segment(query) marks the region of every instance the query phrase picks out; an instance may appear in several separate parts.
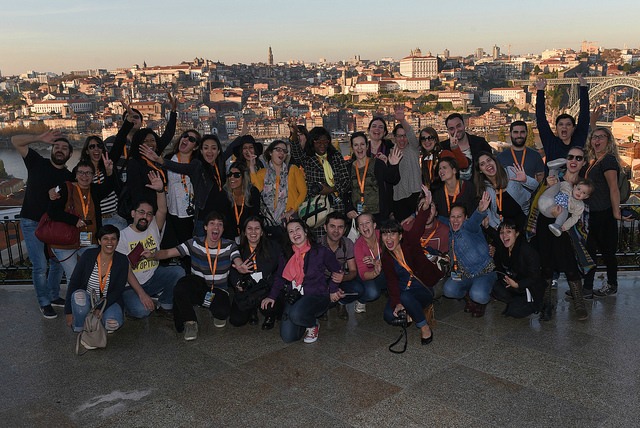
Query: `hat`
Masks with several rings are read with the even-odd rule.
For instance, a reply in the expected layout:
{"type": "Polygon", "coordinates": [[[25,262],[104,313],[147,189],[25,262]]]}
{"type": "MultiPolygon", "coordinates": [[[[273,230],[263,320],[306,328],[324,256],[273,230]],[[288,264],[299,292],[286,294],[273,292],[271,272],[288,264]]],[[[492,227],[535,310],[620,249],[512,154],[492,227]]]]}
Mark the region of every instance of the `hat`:
{"type": "Polygon", "coordinates": [[[233,149],[233,153],[237,160],[241,158],[243,146],[246,144],[253,144],[256,156],[260,156],[263,152],[264,148],[262,144],[256,142],[253,136],[249,135],[244,135],[239,137],[233,142],[237,144],[233,149]]]}

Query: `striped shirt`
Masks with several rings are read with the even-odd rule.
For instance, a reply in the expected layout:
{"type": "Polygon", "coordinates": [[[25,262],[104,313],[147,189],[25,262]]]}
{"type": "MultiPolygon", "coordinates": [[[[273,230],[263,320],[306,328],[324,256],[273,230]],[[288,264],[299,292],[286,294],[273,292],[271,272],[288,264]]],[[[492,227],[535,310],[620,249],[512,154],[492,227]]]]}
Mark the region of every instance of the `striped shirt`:
{"type": "MultiPolygon", "coordinates": [[[[214,281],[214,286],[226,289],[228,285],[228,277],[232,262],[235,258],[241,258],[237,245],[233,241],[225,239],[220,239],[220,250],[215,271],[215,275],[212,274],[206,252],[205,242],[203,238],[194,237],[176,247],[181,256],[191,256],[191,273],[205,279],[209,286],[214,281]]],[[[218,253],[218,245],[209,248],[209,252],[211,260],[211,266],[214,265],[216,256],[218,253]]]]}
{"type": "Polygon", "coordinates": [[[107,277],[105,283],[105,285],[102,296],[101,296],[100,291],[100,285],[98,268],[97,261],[94,266],[93,270],[88,280],[86,289],[89,294],[95,293],[96,297],[105,297],[106,298],[110,282],[110,271],[107,277]]]}
{"type": "MultiPolygon", "coordinates": [[[[113,191],[100,201],[100,205],[101,213],[104,217],[105,214],[110,214],[117,211],[117,195],[115,191],[113,191]]],[[[94,175],[93,179],[93,183],[101,183],[105,181],[106,177],[102,171],[98,171],[98,175],[94,175]]]]}

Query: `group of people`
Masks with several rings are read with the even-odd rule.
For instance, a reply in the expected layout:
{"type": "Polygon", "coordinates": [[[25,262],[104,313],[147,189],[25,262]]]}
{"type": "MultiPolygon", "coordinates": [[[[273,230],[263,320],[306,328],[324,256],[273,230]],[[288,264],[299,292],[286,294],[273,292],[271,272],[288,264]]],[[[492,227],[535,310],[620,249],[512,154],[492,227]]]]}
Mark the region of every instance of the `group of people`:
{"type": "Polygon", "coordinates": [[[569,115],[558,115],[554,134],[546,118],[543,79],[537,82],[536,120],[546,159],[525,144],[529,130],[524,121],[510,123],[511,147],[496,155],[484,138],[467,133],[463,116],[455,112],[445,119],[449,139],[441,141],[435,129],[428,127],[416,133],[405,118],[403,107],[397,108],[390,140],[386,121],[376,116],[365,131],[350,136],[351,156],[346,160],[321,126],[308,130],[292,121],[289,141],[277,140],[265,147],[248,134],[237,138],[224,151],[217,135],[203,135],[192,129],[183,132],[168,151],[176,129],[176,103],[173,97],[169,123],[162,137],[142,125],[142,114],[124,103],[124,123],[109,147],[97,136],[87,137],[78,163],[71,173],[66,166],[73,149],[69,141],[56,131],[11,138],[29,170],[21,226],[32,265],[34,285],[41,310],[46,319],[58,316],[52,306],[63,306],[69,327],[80,332],[94,294],[107,302],[102,319],[108,333],[121,327],[127,315],[140,319],[155,311],[171,319],[187,341],[199,336],[195,305],[210,309],[216,327],[258,324],[261,312],[265,331],[279,322],[282,340],[316,342],[321,320],[333,306],[342,320],[350,317],[346,305],[353,303],[355,313],[366,312],[368,303],[388,295],[383,317],[390,325],[403,318],[417,326],[423,344],[432,343],[433,301],[441,296],[465,301],[464,311],[481,318],[492,297],[507,303],[504,314],[518,317],[540,312],[540,320],[551,320],[556,298],[551,284],[555,273],[565,273],[578,320],[589,316],[583,299],[617,293],[616,228],[621,216],[617,180],[620,163],[612,133],[606,128],[591,127],[586,82],[581,78],[579,122],[569,115]],[[77,228],[79,238],[73,245],[45,245],[34,236],[42,215],[77,228]],[[298,214],[301,206],[318,197],[327,196],[327,217],[311,220],[298,214]],[[607,284],[593,291],[593,260],[600,251],[607,267],[607,284]],[[28,146],[36,141],[51,144],[51,159],[45,159],[28,146]],[[68,279],[66,299],[59,296],[62,271],[68,279]]]}

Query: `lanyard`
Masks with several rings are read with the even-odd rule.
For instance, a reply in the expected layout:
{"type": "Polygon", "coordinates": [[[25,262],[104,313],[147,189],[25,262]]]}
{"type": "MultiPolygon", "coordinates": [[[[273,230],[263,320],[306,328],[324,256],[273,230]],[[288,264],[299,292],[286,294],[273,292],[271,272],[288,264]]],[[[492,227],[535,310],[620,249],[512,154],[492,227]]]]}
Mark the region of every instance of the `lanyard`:
{"type": "Polygon", "coordinates": [[[109,261],[109,263],[105,274],[103,276],[102,273],[101,255],[99,254],[98,253],[97,259],[98,271],[99,283],[100,293],[100,297],[103,297],[103,293],[106,286],[107,279],[110,273],[110,271],[112,267],[113,259],[109,261]]]}
{"type": "Polygon", "coordinates": [[[211,256],[209,251],[208,240],[209,239],[205,238],[205,245],[207,256],[208,262],[212,276],[212,280],[211,291],[213,291],[214,287],[215,278],[215,274],[217,267],[218,257],[220,253],[221,246],[221,242],[219,239],[218,243],[216,255],[214,262],[212,266],[211,260],[211,256]]]}
{"type": "Polygon", "coordinates": [[[438,225],[436,225],[436,226],[432,232],[431,232],[427,238],[421,238],[421,244],[424,250],[426,251],[426,247],[427,247],[429,242],[433,237],[437,231],[438,227],[438,225]]]}
{"type": "MultiPolygon", "coordinates": [[[[163,183],[167,183],[166,176],[164,172],[161,168],[159,168],[150,161],[147,158],[143,157],[144,160],[150,168],[158,172],[162,178],[163,182],[163,183]]],[[[165,184],[164,188],[165,192],[167,191],[166,184],[165,184]]]]}
{"type": "Polygon", "coordinates": [[[585,173],[585,178],[588,178],[588,176],[591,170],[602,160],[604,156],[602,156],[602,157],[594,161],[591,161],[591,162],[585,173]]]}
{"type": "Polygon", "coordinates": [[[364,192],[365,188],[366,176],[369,164],[370,159],[368,158],[367,157],[366,161],[362,178],[361,180],[360,176],[359,169],[357,165],[357,162],[354,164],[356,173],[356,176],[360,192],[360,200],[363,204],[364,200],[364,192]]]}
{"type": "Polygon", "coordinates": [[[452,258],[453,262],[451,266],[453,271],[457,271],[458,266],[457,265],[457,258],[455,252],[455,245],[454,247],[455,241],[453,237],[452,237],[450,246],[450,250],[452,255],[452,258]]]}
{"type": "Polygon", "coordinates": [[[394,252],[390,252],[393,258],[409,273],[410,277],[410,278],[407,284],[407,288],[410,288],[413,278],[415,277],[411,269],[408,265],[405,259],[401,248],[399,248],[400,250],[400,255],[398,258],[394,252]]]}
{"type": "Polygon", "coordinates": [[[234,210],[236,221],[237,226],[238,234],[240,234],[240,219],[243,213],[244,207],[245,206],[244,197],[243,198],[241,208],[239,213],[238,210],[237,205],[234,200],[233,206],[234,204],[234,210]]]}
{"type": "MultiPolygon", "coordinates": [[[[181,175],[181,181],[186,195],[187,193],[189,200],[189,205],[191,205],[192,199],[192,194],[189,189],[189,187],[186,181],[186,175],[182,174],[181,175]]],[[[182,162],[181,157],[181,153],[177,153],[177,158],[179,163],[188,163],[186,162],[182,162]]]]}
{"type": "Polygon", "coordinates": [[[455,190],[454,191],[453,198],[451,202],[450,202],[449,198],[449,194],[448,192],[446,182],[444,186],[445,196],[447,207],[447,212],[450,213],[450,204],[455,203],[456,200],[460,192],[460,181],[457,181],[455,190]]]}
{"type": "MultiPolygon", "coordinates": [[[[375,255],[374,254],[371,248],[367,243],[367,246],[368,248],[372,258],[376,260],[379,260],[380,258],[380,250],[379,243],[376,239],[376,242],[377,256],[375,255]]],[[[366,244],[366,241],[365,242],[366,244]]]]}
{"type": "Polygon", "coordinates": [[[251,254],[249,257],[249,260],[251,260],[253,264],[253,271],[256,272],[258,271],[257,261],[256,252],[256,248],[251,247],[251,245],[249,245],[249,247],[251,254]]]}
{"type": "Polygon", "coordinates": [[[77,184],[74,184],[75,187],[80,198],[80,200],[82,208],[83,216],[83,220],[86,220],[88,215],[90,202],[90,189],[88,192],[85,198],[80,188],[77,184]],[[86,199],[86,204],[85,202],[86,199]]]}
{"type": "Polygon", "coordinates": [[[277,206],[279,195],[278,196],[280,180],[280,176],[279,175],[276,177],[275,186],[274,205],[274,213],[275,213],[277,206]]]}
{"type": "Polygon", "coordinates": [[[496,201],[497,209],[500,214],[500,221],[502,221],[503,215],[502,217],[503,189],[498,189],[500,190],[496,192],[496,201]]]}
{"type": "Polygon", "coordinates": [[[94,179],[93,181],[94,183],[101,184],[102,172],[98,169],[96,169],[96,174],[94,175],[94,179]]]}
{"type": "Polygon", "coordinates": [[[215,172],[216,174],[218,183],[219,191],[222,191],[222,182],[218,166],[215,162],[214,164],[215,172]]]}
{"type": "Polygon", "coordinates": [[[521,163],[518,162],[516,158],[515,152],[513,148],[510,148],[511,152],[514,162],[514,164],[519,166],[520,168],[524,169],[526,154],[527,153],[526,148],[521,152],[523,152],[522,157],[521,163]]]}

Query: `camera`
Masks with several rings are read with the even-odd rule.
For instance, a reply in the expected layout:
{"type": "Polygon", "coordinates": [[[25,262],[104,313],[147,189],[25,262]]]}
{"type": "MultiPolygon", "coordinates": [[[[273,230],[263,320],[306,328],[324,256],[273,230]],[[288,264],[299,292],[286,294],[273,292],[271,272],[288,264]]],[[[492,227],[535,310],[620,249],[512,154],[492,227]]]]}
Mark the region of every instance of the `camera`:
{"type": "Polygon", "coordinates": [[[189,205],[186,209],[186,214],[189,216],[193,216],[195,214],[195,210],[193,206],[191,205],[189,205]]]}
{"type": "Polygon", "coordinates": [[[302,296],[302,295],[299,290],[294,288],[289,288],[285,294],[285,302],[291,305],[295,304],[302,296]]]}
{"type": "Polygon", "coordinates": [[[389,323],[394,326],[398,326],[406,328],[408,325],[408,320],[406,310],[402,309],[404,310],[398,311],[397,316],[389,323]]]}

